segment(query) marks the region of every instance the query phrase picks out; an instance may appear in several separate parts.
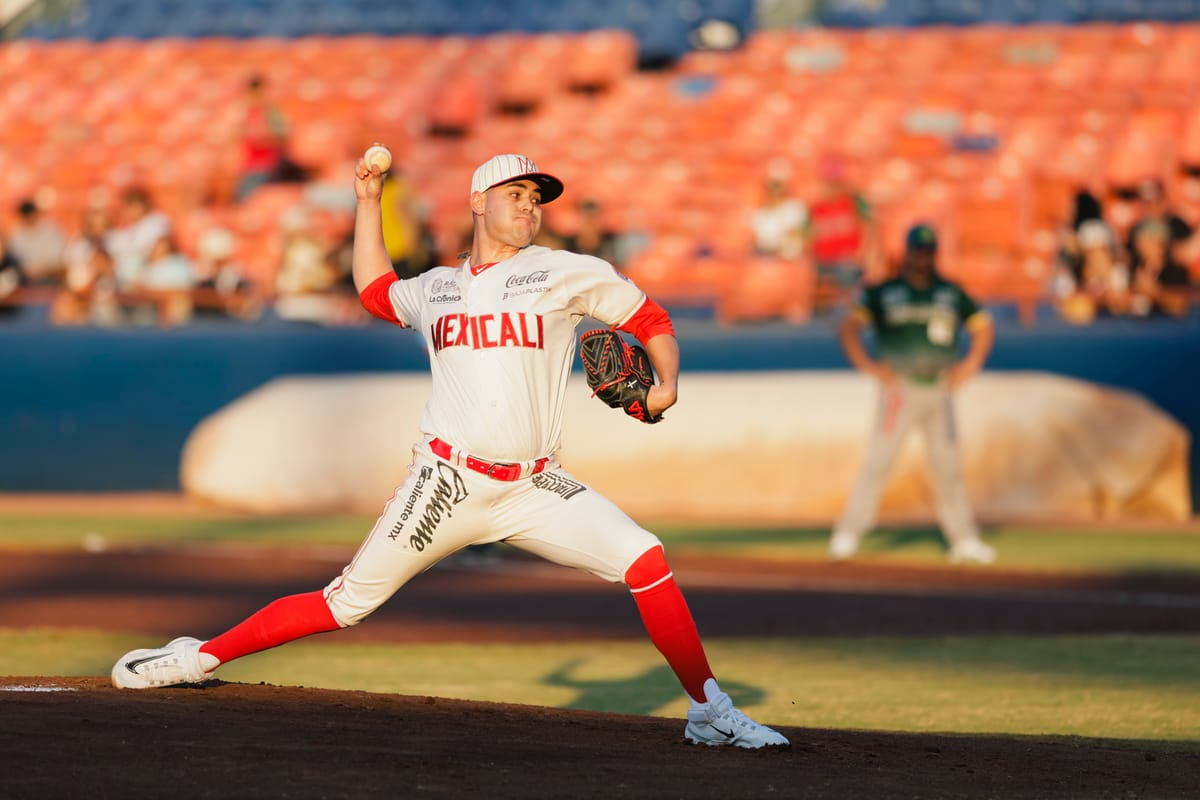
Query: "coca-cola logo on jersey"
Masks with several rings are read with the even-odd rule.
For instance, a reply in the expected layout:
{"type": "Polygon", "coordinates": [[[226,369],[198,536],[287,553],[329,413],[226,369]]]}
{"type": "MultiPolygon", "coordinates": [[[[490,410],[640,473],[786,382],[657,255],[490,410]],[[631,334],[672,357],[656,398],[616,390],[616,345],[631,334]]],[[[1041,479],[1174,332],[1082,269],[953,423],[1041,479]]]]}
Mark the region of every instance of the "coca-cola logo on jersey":
{"type": "Polygon", "coordinates": [[[549,279],[550,272],[546,270],[539,270],[523,275],[515,275],[508,278],[505,283],[505,288],[510,288],[545,282],[549,279]]]}

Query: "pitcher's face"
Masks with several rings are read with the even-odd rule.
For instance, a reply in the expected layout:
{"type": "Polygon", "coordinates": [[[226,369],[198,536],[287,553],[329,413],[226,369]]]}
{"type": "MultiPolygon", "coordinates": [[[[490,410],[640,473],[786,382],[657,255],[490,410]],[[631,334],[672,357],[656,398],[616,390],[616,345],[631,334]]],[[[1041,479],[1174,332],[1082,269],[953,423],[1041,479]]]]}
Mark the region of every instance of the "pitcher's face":
{"type": "Polygon", "coordinates": [[[522,179],[496,186],[480,194],[485,229],[489,237],[496,242],[519,248],[529,245],[539,231],[542,220],[541,189],[534,181],[522,179]]]}

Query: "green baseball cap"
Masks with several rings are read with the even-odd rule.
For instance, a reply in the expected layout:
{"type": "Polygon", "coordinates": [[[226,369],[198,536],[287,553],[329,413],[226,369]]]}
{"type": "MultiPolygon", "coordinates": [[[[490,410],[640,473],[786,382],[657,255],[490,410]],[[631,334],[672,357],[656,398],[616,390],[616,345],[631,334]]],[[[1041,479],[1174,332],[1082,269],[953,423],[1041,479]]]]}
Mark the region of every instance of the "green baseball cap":
{"type": "Polygon", "coordinates": [[[909,230],[906,236],[906,248],[909,250],[936,250],[938,245],[936,233],[932,227],[923,223],[912,226],[909,230]]]}

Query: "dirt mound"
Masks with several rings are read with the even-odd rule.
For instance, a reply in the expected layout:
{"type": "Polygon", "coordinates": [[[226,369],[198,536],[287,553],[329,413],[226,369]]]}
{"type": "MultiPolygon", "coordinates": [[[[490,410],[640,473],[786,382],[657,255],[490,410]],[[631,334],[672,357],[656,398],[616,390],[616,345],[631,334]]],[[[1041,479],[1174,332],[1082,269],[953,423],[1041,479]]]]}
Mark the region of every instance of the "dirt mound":
{"type": "Polygon", "coordinates": [[[206,687],[134,692],[114,690],[103,678],[0,678],[0,698],[5,724],[0,727],[0,795],[9,798],[92,797],[438,797],[607,798],[856,797],[1155,798],[1192,796],[1200,782],[1200,755],[1111,748],[1091,739],[1063,743],[1014,738],[898,734],[782,728],[793,746],[756,751],[691,746],[683,738],[681,720],[431,698],[215,682],[206,687]]]}

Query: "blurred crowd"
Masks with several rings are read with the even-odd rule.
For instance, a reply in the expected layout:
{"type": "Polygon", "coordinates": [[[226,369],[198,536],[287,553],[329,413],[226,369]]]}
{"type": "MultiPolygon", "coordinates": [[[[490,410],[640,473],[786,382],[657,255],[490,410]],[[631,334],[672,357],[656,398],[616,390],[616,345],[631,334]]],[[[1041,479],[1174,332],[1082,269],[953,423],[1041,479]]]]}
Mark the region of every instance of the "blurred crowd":
{"type": "MultiPolygon", "coordinates": [[[[24,306],[45,306],[53,324],[108,326],[135,325],[172,327],[203,317],[255,321],[268,311],[283,319],[324,324],[359,324],[368,321],[355,295],[351,275],[353,190],[348,179],[337,186],[308,173],[290,157],[288,122],[270,100],[258,75],[246,81],[237,156],[239,167],[236,185],[225,204],[236,208],[270,185],[293,184],[304,188],[262,235],[278,239],[269,243],[278,260],[267,271],[250,269],[239,260],[239,235],[219,219],[189,237],[190,248],[181,246],[184,223],[158,207],[150,188],[129,184],[113,192],[95,192],[74,229],[67,229],[32,197],[21,200],[0,235],[0,315],[12,316],[24,306]]],[[[397,273],[405,276],[426,269],[436,260],[423,208],[399,170],[389,182],[385,206],[386,235],[397,273]]]]}
{"type": "MultiPolygon", "coordinates": [[[[368,323],[354,292],[351,269],[354,196],[349,179],[311,175],[290,156],[288,121],[272,103],[260,76],[250,76],[245,83],[238,147],[239,171],[227,203],[246,204],[271,184],[302,184],[306,201],[281,208],[268,236],[277,236],[270,270],[248,270],[239,260],[238,236],[217,222],[181,243],[180,221],[156,206],[152,191],[137,185],[124,186],[111,200],[88,205],[74,230],[66,231],[32,196],[21,201],[0,236],[0,315],[10,315],[23,305],[45,305],[57,325],[183,325],[199,317],[254,321],[267,312],[286,320],[335,325],[368,323]]],[[[1115,199],[1080,190],[1061,221],[1055,266],[1042,298],[1067,322],[1083,324],[1105,317],[1186,316],[1193,300],[1195,265],[1200,265],[1200,232],[1172,208],[1167,186],[1159,179],[1146,179],[1115,199]],[[1118,215],[1105,208],[1105,201],[1116,199],[1125,213],[1118,215]]],[[[894,268],[882,244],[878,215],[839,157],[821,158],[808,196],[792,193],[787,166],[769,165],[759,206],[746,209],[747,259],[766,256],[813,272],[811,311],[817,315],[846,307],[865,283],[888,277],[894,268]]],[[[471,219],[464,197],[462,223],[438,237],[430,227],[427,201],[405,177],[402,163],[396,163],[384,190],[384,238],[397,275],[408,278],[438,264],[455,263],[471,239],[471,219]]],[[[570,208],[549,213],[536,243],[596,255],[623,269],[647,243],[643,232],[617,230],[597,200],[585,196],[570,208]]]]}
{"type": "Polygon", "coordinates": [[[1060,247],[1050,297],[1061,316],[1072,323],[1089,323],[1101,317],[1186,316],[1191,308],[1193,289],[1190,265],[1200,263],[1200,232],[1172,209],[1163,182],[1150,177],[1138,183],[1131,192],[1135,210],[1130,223],[1122,230],[1092,192],[1082,190],[1075,195],[1073,215],[1060,228],[1060,247]]]}
{"type": "MultiPolygon", "coordinates": [[[[1056,231],[1057,246],[1043,298],[1062,320],[1072,324],[1087,324],[1103,318],[1148,317],[1186,318],[1200,287],[1194,276],[1200,274],[1200,229],[1174,210],[1164,181],[1150,177],[1113,193],[1123,210],[1119,213],[1105,208],[1104,196],[1082,187],[1073,194],[1072,205],[1056,231]]],[[[767,175],[761,204],[751,214],[756,254],[808,263],[816,270],[815,312],[844,306],[855,297],[863,285],[893,275],[897,266],[880,241],[879,226],[870,203],[848,178],[843,164],[836,158],[826,158],[821,167],[821,186],[810,200],[789,193],[784,175],[767,175]]]]}

